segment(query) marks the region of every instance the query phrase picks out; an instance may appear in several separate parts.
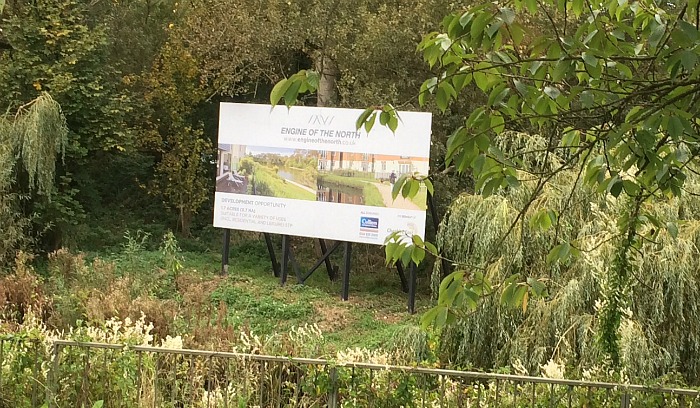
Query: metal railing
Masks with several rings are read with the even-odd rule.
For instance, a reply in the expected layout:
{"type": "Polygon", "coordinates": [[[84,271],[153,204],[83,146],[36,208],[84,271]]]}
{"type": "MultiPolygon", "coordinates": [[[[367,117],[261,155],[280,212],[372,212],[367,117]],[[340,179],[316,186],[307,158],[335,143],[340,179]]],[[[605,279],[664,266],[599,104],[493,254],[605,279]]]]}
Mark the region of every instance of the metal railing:
{"type": "Polygon", "coordinates": [[[320,359],[290,358],[265,355],[66,341],[55,341],[49,345],[32,340],[0,339],[0,407],[91,407],[100,400],[104,407],[405,407],[683,407],[700,406],[700,390],[659,388],[645,386],[449,370],[363,363],[343,363],[320,359]]]}

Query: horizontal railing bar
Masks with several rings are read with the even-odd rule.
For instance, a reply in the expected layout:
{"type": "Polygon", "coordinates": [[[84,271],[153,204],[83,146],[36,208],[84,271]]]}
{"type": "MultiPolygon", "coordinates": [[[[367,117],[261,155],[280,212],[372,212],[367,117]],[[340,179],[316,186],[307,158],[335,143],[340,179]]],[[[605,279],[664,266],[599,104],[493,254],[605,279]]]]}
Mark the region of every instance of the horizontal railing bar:
{"type": "Polygon", "coordinates": [[[260,361],[293,363],[314,365],[346,367],[375,370],[386,370],[407,373],[438,375],[479,380],[501,380],[580,387],[587,387],[607,389],[620,389],[630,391],[655,392],[688,396],[700,397],[700,390],[646,386],[640,385],[560,379],[467,371],[406,366],[372,364],[370,363],[350,362],[344,363],[321,359],[274,356],[257,354],[209,351],[188,349],[175,349],[147,346],[135,346],[90,342],[82,342],[63,340],[53,340],[53,344],[62,346],[110,349],[118,349],[130,351],[173,354],[234,359],[244,359],[260,361]]]}

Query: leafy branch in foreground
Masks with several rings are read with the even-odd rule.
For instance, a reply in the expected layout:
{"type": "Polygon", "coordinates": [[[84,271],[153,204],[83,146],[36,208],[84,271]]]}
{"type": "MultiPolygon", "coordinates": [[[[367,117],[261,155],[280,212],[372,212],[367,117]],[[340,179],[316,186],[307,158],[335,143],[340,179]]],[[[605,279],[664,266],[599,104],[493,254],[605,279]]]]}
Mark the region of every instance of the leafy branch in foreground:
{"type": "MultiPolygon", "coordinates": [[[[599,344],[615,364],[619,361],[620,324],[630,303],[628,285],[644,246],[653,244],[660,228],[678,236],[675,217],[658,218],[650,207],[681,195],[689,172],[700,149],[700,124],[697,100],[700,93],[698,3],[658,4],[651,0],[594,2],[579,0],[565,2],[516,0],[503,3],[483,3],[444,18],[441,32],[428,33],[417,47],[427,64],[437,73],[420,87],[419,102],[424,105],[430,95],[443,112],[466,90],[475,88],[485,96],[487,103],[473,111],[447,141],[446,163],[460,172],[471,172],[476,182],[476,190],[484,197],[495,195],[517,197],[507,205],[516,209],[514,217],[504,217],[500,235],[482,255],[480,263],[493,273],[484,275],[502,289],[501,303],[526,310],[530,295],[547,296],[535,282],[545,282],[544,277],[518,275],[516,265],[524,265],[519,256],[527,223],[551,247],[542,261],[544,270],[567,269],[588,250],[591,257],[590,232],[580,236],[571,226],[583,219],[571,200],[576,196],[587,205],[612,199],[622,202],[612,240],[618,256],[603,269],[609,277],[603,285],[599,344]],[[549,203],[547,198],[562,180],[567,180],[565,198],[549,203]],[[500,256],[503,247],[510,245],[511,254],[500,256]]],[[[478,274],[457,272],[446,277],[450,283],[440,287],[437,305],[423,321],[445,326],[453,309],[474,309],[469,290],[478,274]]],[[[423,260],[424,248],[413,240],[394,239],[387,243],[387,260],[423,260]]],[[[409,197],[426,178],[404,177],[396,183],[392,195],[409,197]]],[[[358,119],[358,127],[372,128],[376,115],[371,108],[358,119]]],[[[437,247],[445,248],[444,230],[437,247]]],[[[482,217],[482,223],[494,220],[482,217]]]]}
{"type": "MultiPolygon", "coordinates": [[[[635,204],[618,225],[622,240],[617,259],[607,271],[610,275],[602,308],[601,344],[615,362],[619,362],[618,333],[623,309],[628,305],[627,288],[631,266],[629,248],[640,250],[644,243],[637,231],[645,224],[667,225],[669,232],[678,232],[675,223],[654,222],[639,209],[644,203],[680,196],[687,172],[684,168],[695,159],[699,138],[696,101],[700,90],[698,59],[700,40],[696,18],[697,4],[660,5],[648,0],[631,2],[614,0],[600,3],[578,0],[568,2],[544,1],[517,1],[482,4],[445,17],[442,31],[428,34],[418,47],[427,63],[437,71],[437,75],[425,81],[421,89],[421,102],[429,94],[433,94],[438,107],[444,111],[468,87],[475,85],[487,98],[486,105],[474,110],[448,141],[448,162],[453,162],[458,171],[472,171],[478,190],[486,196],[517,187],[523,176],[539,181],[538,187],[524,204],[516,222],[541,195],[542,188],[561,172],[582,169],[584,185],[599,194],[609,194],[614,197],[628,196],[635,204]],[[543,135],[546,141],[543,162],[560,155],[565,165],[551,168],[525,166],[522,160],[506,155],[493,138],[509,129],[522,130],[543,135]],[[543,12],[547,19],[537,21],[543,12]]],[[[571,214],[553,212],[551,208],[543,207],[530,221],[531,226],[546,230],[571,214]]],[[[555,245],[547,257],[548,262],[566,262],[580,251],[570,241],[555,245]]],[[[506,232],[513,233],[514,224],[506,232]]]]}

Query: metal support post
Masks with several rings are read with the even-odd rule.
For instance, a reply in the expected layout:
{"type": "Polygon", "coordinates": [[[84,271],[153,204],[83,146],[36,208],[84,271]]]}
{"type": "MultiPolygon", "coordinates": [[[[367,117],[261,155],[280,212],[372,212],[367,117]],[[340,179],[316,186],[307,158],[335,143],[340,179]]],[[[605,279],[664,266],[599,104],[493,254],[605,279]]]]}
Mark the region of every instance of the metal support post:
{"type": "Polygon", "coordinates": [[[285,285],[287,278],[289,259],[289,236],[283,234],[282,239],[282,255],[280,275],[280,283],[283,287],[285,285]]]}
{"type": "Polygon", "coordinates": [[[408,284],[404,271],[403,265],[401,261],[397,261],[396,264],[397,271],[401,282],[401,287],[403,292],[406,293],[408,292],[408,284]]]}
{"type": "Polygon", "coordinates": [[[228,274],[229,259],[230,245],[230,229],[224,229],[223,239],[222,260],[222,267],[221,271],[222,275],[228,274]]]}
{"type": "Polygon", "coordinates": [[[345,248],[343,273],[342,288],[341,299],[347,301],[349,297],[349,285],[351,261],[352,242],[345,242],[344,244],[345,248]]]}
{"type": "Polygon", "coordinates": [[[410,314],[415,314],[415,301],[417,281],[416,272],[416,266],[414,262],[410,262],[409,267],[409,275],[410,277],[408,291],[408,310],[410,314]]]}

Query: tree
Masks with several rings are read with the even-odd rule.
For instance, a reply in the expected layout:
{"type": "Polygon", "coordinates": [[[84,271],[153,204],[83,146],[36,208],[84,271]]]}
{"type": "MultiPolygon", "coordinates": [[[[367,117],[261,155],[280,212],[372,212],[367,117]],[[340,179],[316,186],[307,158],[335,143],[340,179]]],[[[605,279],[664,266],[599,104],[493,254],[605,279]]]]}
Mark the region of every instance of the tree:
{"type": "Polygon", "coordinates": [[[65,119],[58,104],[45,92],[41,96],[21,106],[14,115],[8,114],[0,116],[0,228],[3,232],[0,242],[0,268],[5,266],[8,262],[14,259],[17,250],[26,248],[31,240],[31,215],[23,214],[22,203],[30,198],[26,194],[50,198],[55,189],[55,179],[56,165],[63,156],[67,140],[67,131],[65,119]]]}
{"type": "Polygon", "coordinates": [[[183,234],[189,235],[192,217],[207,199],[210,185],[208,174],[214,155],[212,142],[204,136],[202,125],[197,118],[197,107],[203,103],[206,96],[206,89],[200,80],[200,76],[195,59],[181,43],[169,42],[163,48],[148,78],[146,99],[152,111],[147,130],[142,141],[144,148],[152,149],[158,157],[155,169],[156,176],[152,185],[152,191],[162,197],[166,206],[177,209],[179,217],[179,225],[183,234]]]}
{"type": "Polygon", "coordinates": [[[45,246],[51,248],[62,245],[66,230],[75,226],[84,215],[84,207],[100,207],[105,186],[95,181],[94,172],[106,172],[104,163],[109,163],[109,154],[127,149],[130,145],[132,135],[124,124],[124,117],[131,107],[131,101],[121,85],[121,78],[108,62],[108,42],[106,28],[87,3],[74,0],[40,0],[32,2],[7,1],[0,27],[8,48],[0,51],[0,111],[13,111],[27,101],[34,99],[47,90],[61,106],[69,129],[65,162],[59,163],[57,170],[57,188],[50,201],[41,199],[27,203],[27,213],[36,213],[35,223],[51,227],[44,236],[45,246]]]}

